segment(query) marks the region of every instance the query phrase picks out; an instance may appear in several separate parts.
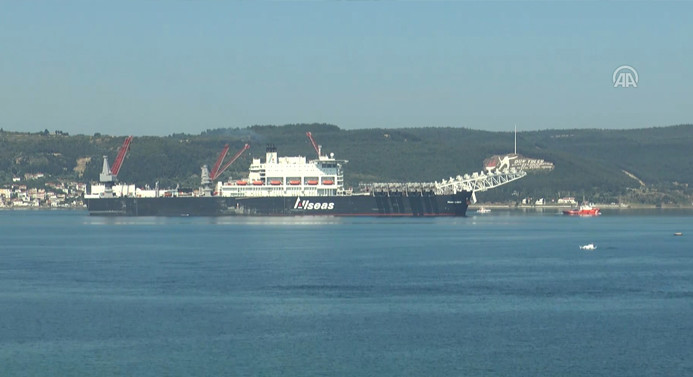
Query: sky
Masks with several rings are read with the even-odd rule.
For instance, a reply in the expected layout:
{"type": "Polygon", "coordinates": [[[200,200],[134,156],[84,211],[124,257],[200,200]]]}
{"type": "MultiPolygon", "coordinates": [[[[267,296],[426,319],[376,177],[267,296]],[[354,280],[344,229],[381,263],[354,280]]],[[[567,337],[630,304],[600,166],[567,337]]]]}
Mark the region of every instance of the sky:
{"type": "Polygon", "coordinates": [[[589,1],[485,2],[306,1],[254,2],[186,1],[45,1],[0,1],[0,128],[9,131],[61,131],[76,134],[146,135],[197,134],[208,129],[249,126],[258,124],[329,123],[344,129],[421,127],[461,127],[492,131],[531,130],[581,128],[627,129],[693,123],[693,2],[593,2],[589,1]],[[625,64],[637,71],[637,86],[614,86],[614,71],[625,64]]]}

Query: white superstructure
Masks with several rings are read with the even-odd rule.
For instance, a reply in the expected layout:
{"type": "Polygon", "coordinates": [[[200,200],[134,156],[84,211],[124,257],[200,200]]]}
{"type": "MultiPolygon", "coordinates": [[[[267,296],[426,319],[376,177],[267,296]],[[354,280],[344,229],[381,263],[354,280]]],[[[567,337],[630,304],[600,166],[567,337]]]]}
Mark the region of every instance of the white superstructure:
{"type": "Polygon", "coordinates": [[[268,146],[264,162],[259,158],[254,158],[250,167],[248,176],[240,179],[217,183],[215,191],[219,195],[229,197],[264,196],[294,196],[298,195],[317,196],[331,196],[345,194],[344,188],[343,165],[348,161],[335,159],[333,154],[326,156],[320,155],[318,159],[310,160],[303,156],[287,157],[279,157],[275,146],[268,146]]]}
{"type": "Polygon", "coordinates": [[[157,185],[154,189],[146,188],[139,188],[132,184],[123,184],[119,183],[109,187],[102,183],[100,184],[93,184],[91,185],[89,194],[84,194],[84,199],[94,199],[112,197],[128,197],[147,198],[181,196],[177,189],[159,189],[157,185]]]}

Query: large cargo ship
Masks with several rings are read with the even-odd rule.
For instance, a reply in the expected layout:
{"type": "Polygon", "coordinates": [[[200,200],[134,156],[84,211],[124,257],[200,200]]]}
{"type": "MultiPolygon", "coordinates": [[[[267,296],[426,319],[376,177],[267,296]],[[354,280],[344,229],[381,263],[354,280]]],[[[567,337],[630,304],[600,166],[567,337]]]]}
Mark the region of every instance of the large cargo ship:
{"type": "MultiPolygon", "coordinates": [[[[206,166],[202,166],[202,180],[200,189],[192,193],[184,193],[177,190],[139,189],[132,186],[115,185],[105,158],[102,179],[103,185],[93,185],[90,193],[85,198],[90,215],[143,216],[388,216],[465,216],[468,205],[473,200],[475,191],[482,191],[521,178],[526,174],[522,171],[502,171],[460,176],[439,182],[421,183],[374,183],[360,186],[358,190],[344,188],[343,168],[347,161],[334,159],[334,154],[323,155],[320,148],[308,134],[318,155],[317,159],[309,160],[304,156],[288,157],[279,157],[275,146],[268,146],[264,161],[255,157],[245,178],[213,183],[220,174],[220,165],[229,147],[224,150],[210,174],[206,166]]],[[[122,161],[120,153],[115,165],[119,166],[122,161]]]]}
{"type": "Polygon", "coordinates": [[[221,196],[199,197],[158,197],[148,198],[126,197],[87,199],[88,211],[92,215],[149,216],[231,216],[235,215],[256,216],[294,216],[303,215],[328,216],[464,216],[472,193],[465,191],[450,195],[438,195],[426,193],[408,193],[396,192],[377,194],[363,194],[328,196],[247,197],[225,197],[221,196]]]}

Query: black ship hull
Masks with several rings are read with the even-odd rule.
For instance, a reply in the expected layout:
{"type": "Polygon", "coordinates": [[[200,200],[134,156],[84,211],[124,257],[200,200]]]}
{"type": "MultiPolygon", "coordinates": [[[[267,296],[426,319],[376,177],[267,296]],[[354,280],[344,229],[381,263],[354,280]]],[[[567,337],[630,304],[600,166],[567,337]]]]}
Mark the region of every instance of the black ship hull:
{"type": "Polygon", "coordinates": [[[385,195],[309,196],[265,197],[173,197],[139,198],[130,197],[86,199],[87,205],[90,215],[115,216],[306,216],[382,216],[386,217],[407,216],[465,216],[471,193],[466,191],[449,195],[389,193],[385,195]]]}
{"type": "Polygon", "coordinates": [[[165,197],[147,198],[125,197],[118,197],[116,198],[108,198],[86,199],[87,208],[90,215],[111,216],[220,216],[224,215],[228,208],[235,206],[235,199],[222,197],[165,197]]]}

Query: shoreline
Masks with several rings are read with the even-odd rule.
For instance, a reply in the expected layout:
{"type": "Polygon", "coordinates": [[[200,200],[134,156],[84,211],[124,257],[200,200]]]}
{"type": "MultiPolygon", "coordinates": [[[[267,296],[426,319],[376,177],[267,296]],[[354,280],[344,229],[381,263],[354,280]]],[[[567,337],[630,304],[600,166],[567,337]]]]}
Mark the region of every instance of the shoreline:
{"type": "MultiPolygon", "coordinates": [[[[520,211],[533,210],[537,211],[548,210],[554,210],[559,211],[572,208],[572,206],[558,205],[520,205],[520,206],[504,204],[482,204],[476,203],[468,206],[468,211],[475,211],[482,208],[501,210],[516,210],[520,211]]],[[[672,206],[640,205],[642,204],[624,206],[612,205],[603,205],[595,204],[594,207],[598,207],[602,210],[630,211],[647,210],[693,210],[693,206],[672,206]]],[[[63,207],[59,208],[43,207],[0,207],[0,211],[87,211],[87,206],[82,207],[63,207]]]]}
{"type": "MultiPolygon", "coordinates": [[[[508,204],[492,203],[486,204],[477,203],[469,205],[468,209],[478,209],[482,207],[492,209],[508,209],[512,210],[541,209],[551,209],[560,210],[574,208],[576,206],[551,204],[545,205],[522,205],[508,204]]],[[[670,210],[693,209],[693,205],[661,205],[661,206],[645,204],[631,204],[623,205],[601,204],[593,204],[593,206],[601,209],[616,210],[651,210],[655,209],[664,210],[670,210]]]]}
{"type": "Polygon", "coordinates": [[[9,207],[0,207],[0,211],[76,211],[87,210],[87,206],[81,207],[60,207],[56,208],[52,207],[9,207]]]}

